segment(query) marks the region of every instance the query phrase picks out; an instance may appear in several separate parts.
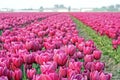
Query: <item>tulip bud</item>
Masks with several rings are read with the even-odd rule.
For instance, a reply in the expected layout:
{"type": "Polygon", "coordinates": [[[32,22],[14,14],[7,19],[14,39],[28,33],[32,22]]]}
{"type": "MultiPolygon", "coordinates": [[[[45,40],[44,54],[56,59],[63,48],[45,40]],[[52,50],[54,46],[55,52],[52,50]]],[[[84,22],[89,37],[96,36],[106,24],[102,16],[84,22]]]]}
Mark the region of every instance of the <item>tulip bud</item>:
{"type": "Polygon", "coordinates": [[[82,67],[82,62],[69,62],[69,68],[74,70],[78,70],[76,71],[80,72],[82,67]]]}
{"type": "Polygon", "coordinates": [[[35,79],[36,80],[60,80],[58,74],[56,73],[51,73],[47,74],[41,74],[36,76],[35,79]]]}
{"type": "Polygon", "coordinates": [[[60,80],[69,80],[67,78],[63,78],[60,80]]]}
{"type": "Polygon", "coordinates": [[[94,42],[91,40],[88,41],[87,42],[86,40],[85,45],[89,47],[93,47],[94,46],[94,42]]]}
{"type": "Polygon", "coordinates": [[[59,70],[59,76],[62,77],[66,77],[67,75],[67,68],[65,67],[60,67],[59,70]]]}
{"type": "Polygon", "coordinates": [[[51,73],[56,71],[57,67],[57,63],[55,62],[45,62],[47,63],[42,63],[44,64],[40,66],[41,71],[43,74],[47,73],[51,73]]]}
{"type": "Polygon", "coordinates": [[[36,71],[33,67],[32,69],[28,70],[30,69],[27,69],[27,76],[29,80],[30,78],[30,80],[34,77],[32,76],[36,74],[36,71]]]}
{"type": "Polygon", "coordinates": [[[93,53],[94,59],[99,60],[101,57],[101,53],[102,55],[101,51],[97,50],[93,51],[93,53]]]}
{"type": "Polygon", "coordinates": [[[13,74],[13,76],[14,80],[21,80],[22,78],[22,71],[20,69],[16,69],[13,74]]]}
{"type": "Polygon", "coordinates": [[[80,52],[81,51],[82,53],[84,46],[85,48],[85,43],[84,42],[80,42],[82,43],[78,44],[78,48],[80,52]]]}
{"type": "Polygon", "coordinates": [[[30,64],[34,62],[35,60],[34,55],[32,54],[24,54],[23,57],[24,62],[28,64],[30,64]]]}
{"type": "Polygon", "coordinates": [[[84,60],[86,62],[92,62],[94,60],[93,55],[85,55],[84,60]]]}
{"type": "Polygon", "coordinates": [[[0,79],[1,80],[7,80],[9,79],[5,76],[1,76],[0,79]]]}
{"type": "Polygon", "coordinates": [[[66,54],[62,51],[58,51],[58,52],[54,54],[53,59],[54,61],[58,63],[58,65],[61,65],[62,66],[66,64],[67,60],[68,59],[67,54],[66,54]]]}
{"type": "Polygon", "coordinates": [[[100,75],[100,80],[111,80],[112,74],[110,74],[102,72],[100,75]]]}
{"type": "Polygon", "coordinates": [[[22,58],[14,58],[13,56],[12,60],[13,64],[18,68],[22,65],[23,61],[22,58]]]}
{"type": "Polygon", "coordinates": [[[79,52],[76,53],[76,56],[80,59],[81,59],[85,56],[84,55],[83,53],[79,51],[79,52]]]}
{"type": "Polygon", "coordinates": [[[102,70],[104,70],[105,64],[101,62],[97,62],[92,65],[94,65],[94,69],[100,72],[102,70]]]}
{"type": "Polygon", "coordinates": [[[86,54],[91,54],[93,50],[93,48],[91,47],[85,47],[83,48],[83,52],[86,56],[86,54]]]}
{"type": "Polygon", "coordinates": [[[47,53],[42,53],[39,55],[40,54],[36,54],[35,59],[36,62],[41,65],[45,62],[53,60],[52,59],[53,55],[49,53],[45,52],[47,53]]]}
{"type": "Polygon", "coordinates": [[[100,80],[99,72],[98,71],[94,71],[90,73],[90,80],[100,80]]]}
{"type": "Polygon", "coordinates": [[[72,75],[71,79],[69,80],[88,80],[86,76],[85,78],[82,74],[75,74],[77,75],[72,75]]]}
{"type": "Polygon", "coordinates": [[[71,40],[72,43],[76,43],[77,41],[77,37],[75,36],[76,37],[72,37],[71,40]]]}
{"type": "Polygon", "coordinates": [[[67,54],[70,54],[68,55],[73,56],[76,51],[76,47],[73,45],[68,45],[65,50],[67,54]]]}
{"type": "Polygon", "coordinates": [[[69,79],[74,75],[79,74],[79,72],[75,70],[69,69],[68,67],[67,74],[68,79],[69,79]]]}

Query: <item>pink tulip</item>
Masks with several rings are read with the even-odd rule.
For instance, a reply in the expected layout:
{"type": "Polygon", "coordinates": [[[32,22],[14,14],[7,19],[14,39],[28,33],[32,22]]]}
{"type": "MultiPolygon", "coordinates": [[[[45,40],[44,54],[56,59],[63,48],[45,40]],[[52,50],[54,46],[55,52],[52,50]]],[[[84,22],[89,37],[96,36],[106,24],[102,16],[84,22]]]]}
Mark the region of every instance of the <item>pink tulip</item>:
{"type": "Polygon", "coordinates": [[[83,49],[83,53],[86,55],[87,54],[92,54],[93,48],[91,47],[84,47],[83,49]]]}
{"type": "Polygon", "coordinates": [[[79,51],[79,52],[76,53],[77,58],[81,59],[85,56],[84,55],[83,53],[79,51]]]}
{"type": "Polygon", "coordinates": [[[73,70],[68,68],[67,72],[67,76],[69,80],[73,75],[79,74],[80,73],[76,70],[73,70]]]}
{"type": "Polygon", "coordinates": [[[101,62],[96,62],[93,64],[92,65],[93,70],[96,70],[100,72],[100,71],[104,70],[105,64],[101,62]]]}
{"type": "Polygon", "coordinates": [[[88,41],[87,42],[86,40],[85,45],[89,47],[93,47],[94,46],[94,42],[91,40],[88,41]]]}
{"type": "Polygon", "coordinates": [[[94,60],[93,55],[85,55],[84,60],[86,62],[92,62],[94,60]]]}
{"type": "Polygon", "coordinates": [[[71,40],[72,43],[76,43],[78,41],[77,38],[78,37],[72,37],[71,40]]]}
{"type": "Polygon", "coordinates": [[[57,67],[57,63],[55,62],[45,62],[47,63],[42,63],[44,64],[40,66],[41,71],[43,74],[47,73],[51,73],[56,71],[57,67]]]}
{"type": "Polygon", "coordinates": [[[100,80],[100,76],[98,71],[94,71],[90,73],[90,80],[100,80]]]}
{"type": "Polygon", "coordinates": [[[22,57],[23,55],[23,59],[25,63],[30,64],[34,62],[35,60],[34,55],[32,54],[23,54],[22,57]]]}
{"type": "Polygon", "coordinates": [[[22,65],[23,61],[22,58],[14,58],[13,56],[12,60],[13,64],[18,68],[22,65]]]}
{"type": "Polygon", "coordinates": [[[78,44],[78,47],[79,51],[83,51],[84,46],[85,48],[85,43],[84,42],[80,42],[82,43],[78,44]]]}
{"type": "Polygon", "coordinates": [[[76,49],[74,45],[68,45],[65,50],[67,54],[70,54],[68,55],[73,56],[76,51],[76,49]]]}
{"type": "Polygon", "coordinates": [[[84,68],[88,70],[91,70],[92,69],[92,65],[95,63],[91,62],[86,62],[88,63],[84,63],[84,68]]]}
{"type": "Polygon", "coordinates": [[[5,76],[1,76],[0,79],[1,80],[7,80],[9,79],[5,76]]]}
{"type": "Polygon", "coordinates": [[[112,75],[107,73],[102,72],[100,75],[100,80],[111,80],[112,75]]]}
{"type": "Polygon", "coordinates": [[[47,53],[42,53],[39,55],[40,54],[36,54],[35,59],[35,60],[37,63],[42,65],[44,62],[51,61],[53,56],[53,55],[46,52],[47,53]]]}
{"type": "Polygon", "coordinates": [[[67,55],[64,51],[58,51],[54,54],[53,59],[56,63],[57,61],[57,64],[62,66],[66,64],[68,58],[67,55]]]}
{"type": "Polygon", "coordinates": [[[85,78],[82,74],[75,74],[77,75],[73,75],[70,80],[88,80],[86,76],[85,78]]]}
{"type": "Polygon", "coordinates": [[[60,80],[69,80],[67,78],[63,78],[60,80]]]}
{"type": "Polygon", "coordinates": [[[67,68],[65,67],[60,67],[59,70],[59,76],[62,77],[66,77],[67,75],[67,68]]]}
{"type": "Polygon", "coordinates": [[[99,60],[101,57],[101,53],[102,55],[101,51],[97,50],[93,51],[93,53],[94,59],[99,60]]]}
{"type": "Polygon", "coordinates": [[[82,62],[69,62],[69,68],[74,70],[78,70],[76,71],[80,72],[82,67],[82,62]]]}
{"type": "Polygon", "coordinates": [[[16,69],[13,74],[13,76],[14,80],[18,80],[22,79],[22,71],[20,69],[16,69]]]}
{"type": "Polygon", "coordinates": [[[48,74],[41,74],[36,76],[35,80],[60,80],[59,77],[57,73],[50,73],[48,74]]]}
{"type": "Polygon", "coordinates": [[[33,68],[31,69],[27,69],[27,75],[28,79],[32,80],[31,79],[34,77],[32,76],[36,74],[36,70],[33,68]]]}

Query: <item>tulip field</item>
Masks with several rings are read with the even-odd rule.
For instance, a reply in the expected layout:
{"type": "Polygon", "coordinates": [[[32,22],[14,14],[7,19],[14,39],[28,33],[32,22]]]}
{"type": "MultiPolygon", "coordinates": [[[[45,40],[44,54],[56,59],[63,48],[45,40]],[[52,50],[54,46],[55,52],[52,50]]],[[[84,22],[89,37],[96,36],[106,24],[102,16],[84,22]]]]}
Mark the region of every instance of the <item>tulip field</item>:
{"type": "Polygon", "coordinates": [[[116,75],[120,75],[120,68],[117,73],[118,74],[114,74],[114,72],[111,72],[106,70],[107,60],[105,62],[103,57],[105,56],[109,57],[108,60],[111,59],[117,62],[113,65],[108,65],[112,67],[113,67],[118,64],[119,64],[120,58],[119,48],[120,44],[120,13],[64,13],[37,13],[33,12],[35,13],[0,13],[0,80],[120,80],[120,77],[115,78],[116,75]]]}
{"type": "Polygon", "coordinates": [[[113,50],[114,48],[115,50],[118,46],[119,44],[120,46],[120,13],[82,13],[78,14],[80,13],[78,13],[72,14],[78,18],[84,23],[89,26],[93,29],[98,33],[101,35],[106,35],[110,38],[112,39],[113,50]]]}

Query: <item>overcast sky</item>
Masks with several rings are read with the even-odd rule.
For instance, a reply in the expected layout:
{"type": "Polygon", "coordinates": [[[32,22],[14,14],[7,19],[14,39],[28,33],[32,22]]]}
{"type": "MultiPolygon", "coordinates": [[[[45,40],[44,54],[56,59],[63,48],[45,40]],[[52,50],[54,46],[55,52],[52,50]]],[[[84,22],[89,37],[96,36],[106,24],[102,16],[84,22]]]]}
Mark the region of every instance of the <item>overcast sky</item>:
{"type": "Polygon", "coordinates": [[[62,4],[66,6],[66,7],[70,6],[74,8],[89,8],[98,7],[111,5],[114,4],[112,5],[119,4],[120,4],[120,0],[0,0],[0,8],[12,8],[16,9],[31,8],[35,8],[36,9],[40,7],[41,6],[48,7],[52,7],[56,4],[62,4]]]}

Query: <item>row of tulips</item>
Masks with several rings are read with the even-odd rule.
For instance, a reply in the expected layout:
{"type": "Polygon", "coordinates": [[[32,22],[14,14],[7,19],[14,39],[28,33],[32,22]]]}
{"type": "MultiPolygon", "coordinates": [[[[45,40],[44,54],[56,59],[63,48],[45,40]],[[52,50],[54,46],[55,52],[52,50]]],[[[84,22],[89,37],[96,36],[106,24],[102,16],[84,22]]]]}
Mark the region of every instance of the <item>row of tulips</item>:
{"type": "Polygon", "coordinates": [[[21,28],[17,27],[13,27],[13,29],[11,30],[5,30],[0,37],[0,80],[12,80],[10,79],[17,80],[25,80],[26,77],[29,80],[111,80],[112,74],[108,73],[104,71],[105,65],[105,63],[100,61],[100,60],[102,53],[101,51],[97,49],[92,40],[85,41],[84,38],[80,37],[78,33],[79,33],[77,29],[76,30],[76,25],[72,20],[69,15],[68,15],[64,13],[61,14],[49,17],[39,22],[39,21],[33,23],[28,26],[21,28]]]}
{"type": "Polygon", "coordinates": [[[113,42],[111,42],[113,46],[113,49],[115,49],[119,46],[117,45],[120,45],[120,13],[108,13],[104,12],[106,13],[72,13],[73,17],[74,16],[84,23],[89,26],[94,30],[101,35],[106,35],[113,40],[111,41],[113,42]]]}
{"type": "Polygon", "coordinates": [[[56,13],[48,13],[50,14],[46,13],[0,13],[0,30],[9,29],[15,27],[21,27],[22,25],[23,23],[23,25],[28,24],[36,20],[44,18],[55,14],[56,13]]]}

